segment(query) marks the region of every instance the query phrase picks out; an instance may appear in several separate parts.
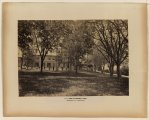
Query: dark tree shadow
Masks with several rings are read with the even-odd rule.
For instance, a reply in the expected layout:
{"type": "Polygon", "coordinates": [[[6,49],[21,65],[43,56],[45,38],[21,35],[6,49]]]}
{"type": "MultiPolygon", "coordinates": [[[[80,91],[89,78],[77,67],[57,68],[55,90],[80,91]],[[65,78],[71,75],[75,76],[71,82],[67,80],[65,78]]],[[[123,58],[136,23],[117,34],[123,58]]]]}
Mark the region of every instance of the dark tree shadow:
{"type": "Polygon", "coordinates": [[[55,73],[45,72],[41,74],[42,73],[36,72],[19,72],[19,96],[55,96],[56,94],[63,93],[67,96],[125,96],[129,95],[129,82],[128,78],[121,78],[121,80],[119,80],[115,77],[111,77],[102,75],[100,77],[99,73],[98,75],[93,74],[79,73],[76,75],[73,73],[68,74],[67,72],[59,73],[55,73]],[[71,90],[73,89],[69,89],[73,87],[75,89],[71,90]],[[66,92],[69,91],[69,94],[66,92]],[[64,78],[61,76],[65,76],[64,78]],[[59,77],[54,77],[57,76],[59,77]],[[75,90],[76,92],[73,91],[75,90]]]}

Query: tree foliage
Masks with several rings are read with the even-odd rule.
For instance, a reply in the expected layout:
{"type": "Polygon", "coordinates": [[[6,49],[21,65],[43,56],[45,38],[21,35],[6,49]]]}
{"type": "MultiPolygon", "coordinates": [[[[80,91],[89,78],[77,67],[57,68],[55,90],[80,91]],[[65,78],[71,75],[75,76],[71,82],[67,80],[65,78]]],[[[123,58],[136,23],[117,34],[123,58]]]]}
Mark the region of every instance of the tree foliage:
{"type": "MultiPolygon", "coordinates": [[[[59,58],[58,60],[60,63],[67,62],[62,60],[63,58],[67,58],[68,63],[67,64],[68,68],[71,68],[71,66],[74,66],[77,74],[78,68],[80,66],[86,54],[91,54],[93,50],[97,50],[103,57],[107,62],[109,67],[110,74],[112,77],[113,73],[114,65],[118,66],[117,67],[117,71],[118,77],[119,79],[121,75],[120,68],[121,64],[128,58],[128,21],[126,20],[22,20],[18,22],[18,45],[24,56],[25,54],[23,53],[29,53],[24,51],[32,51],[34,54],[33,50],[36,49],[38,52],[40,56],[41,60],[41,73],[43,70],[43,65],[45,58],[47,55],[49,51],[58,50],[56,49],[61,48],[61,52],[59,53],[57,57],[62,59],[61,61],[59,58]]],[[[96,58],[93,59],[95,59],[95,63],[98,63],[96,58]]],[[[30,56],[30,54],[25,56],[30,56]]]]}
{"type": "Polygon", "coordinates": [[[75,68],[77,74],[78,68],[79,67],[80,67],[82,59],[84,56],[86,54],[92,51],[93,44],[94,44],[92,39],[90,35],[88,30],[89,28],[88,24],[84,21],[69,21],[70,23],[70,27],[72,31],[71,34],[69,34],[67,39],[64,39],[62,47],[67,50],[66,51],[66,52],[68,56],[68,59],[69,63],[73,64],[75,68]]]}
{"type": "Polygon", "coordinates": [[[24,59],[27,55],[28,57],[28,51],[32,50],[31,49],[31,45],[33,41],[31,37],[31,33],[30,22],[28,21],[23,20],[19,20],[18,23],[18,44],[19,50],[20,50],[22,54],[21,61],[21,70],[24,63],[24,59]]]}
{"type": "Polygon", "coordinates": [[[94,21],[93,23],[94,27],[93,35],[96,42],[96,46],[98,50],[102,53],[105,58],[110,64],[110,66],[114,65],[114,63],[115,63],[117,67],[117,71],[118,77],[119,79],[121,75],[120,70],[120,65],[127,59],[128,55],[128,24],[126,20],[102,20],[98,21],[94,21]]]}
{"type": "Polygon", "coordinates": [[[32,37],[35,41],[34,40],[37,49],[41,57],[41,73],[43,69],[43,63],[45,58],[48,53],[48,52],[53,50],[58,46],[61,39],[65,37],[69,31],[69,30],[65,24],[64,25],[63,21],[58,21],[53,20],[49,21],[31,21],[32,23],[32,37]]]}

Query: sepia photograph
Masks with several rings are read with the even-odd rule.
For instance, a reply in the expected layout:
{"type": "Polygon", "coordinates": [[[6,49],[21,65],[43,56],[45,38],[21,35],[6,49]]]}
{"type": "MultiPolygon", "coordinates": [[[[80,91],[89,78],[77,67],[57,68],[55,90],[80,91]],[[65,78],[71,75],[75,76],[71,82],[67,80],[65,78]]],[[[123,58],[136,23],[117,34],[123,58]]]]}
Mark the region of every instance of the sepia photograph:
{"type": "Polygon", "coordinates": [[[103,20],[99,19],[93,20],[94,19],[89,20],[18,20],[18,87],[19,97],[28,96],[129,96],[129,70],[128,35],[128,20],[124,19],[111,19],[103,20]]]}
{"type": "Polygon", "coordinates": [[[3,106],[4,110],[3,112],[5,117],[62,117],[109,118],[147,118],[147,95],[148,89],[147,68],[148,64],[147,57],[147,5],[143,4],[105,3],[33,3],[7,3],[3,4],[3,77],[3,106]]]}

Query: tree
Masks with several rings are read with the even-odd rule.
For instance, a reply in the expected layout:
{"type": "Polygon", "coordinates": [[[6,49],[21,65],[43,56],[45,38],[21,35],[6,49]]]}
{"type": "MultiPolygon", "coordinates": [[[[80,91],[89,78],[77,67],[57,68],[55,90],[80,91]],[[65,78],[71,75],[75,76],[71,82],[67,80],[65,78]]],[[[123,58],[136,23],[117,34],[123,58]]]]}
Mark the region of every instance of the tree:
{"type": "Polygon", "coordinates": [[[18,23],[18,46],[21,51],[22,55],[21,60],[21,70],[24,63],[24,56],[25,58],[28,53],[29,49],[31,50],[31,46],[32,42],[31,35],[30,22],[28,21],[23,20],[19,20],[18,23]]]}
{"type": "Polygon", "coordinates": [[[91,36],[89,36],[88,30],[90,29],[87,23],[85,22],[87,21],[69,21],[72,23],[70,24],[72,28],[72,33],[68,35],[67,44],[64,40],[65,45],[63,45],[67,50],[66,49],[68,56],[68,61],[71,61],[74,65],[75,70],[76,74],[78,73],[78,69],[81,65],[81,62],[85,54],[89,53],[92,50],[93,42],[91,38],[91,36]]]}
{"type": "Polygon", "coordinates": [[[68,59],[64,61],[67,66],[68,70],[71,70],[72,66],[74,66],[74,68],[77,74],[78,70],[79,69],[77,68],[82,67],[81,62],[84,55],[89,51],[91,51],[91,38],[90,40],[87,36],[87,27],[85,23],[85,21],[80,21],[68,20],[70,21],[65,21],[65,22],[69,27],[71,31],[71,32],[66,35],[68,36],[64,38],[60,46],[61,48],[61,52],[62,50],[61,56],[63,56],[68,59]],[[66,62],[67,61],[67,64],[66,62]]]}
{"type": "Polygon", "coordinates": [[[48,53],[48,52],[53,50],[58,46],[60,39],[61,38],[65,36],[65,35],[68,31],[67,27],[63,23],[63,21],[55,20],[45,21],[41,20],[43,21],[31,21],[32,23],[32,36],[35,41],[34,40],[35,44],[35,45],[38,51],[41,58],[41,65],[40,70],[42,73],[43,69],[43,65],[45,58],[48,53]]]}
{"type": "Polygon", "coordinates": [[[30,66],[31,69],[33,66],[34,58],[34,54],[32,50],[31,49],[27,49],[25,53],[24,54],[24,64],[26,67],[27,70],[30,66]]]}
{"type": "Polygon", "coordinates": [[[94,50],[92,61],[93,61],[94,68],[95,72],[96,70],[100,70],[102,74],[103,74],[106,62],[106,61],[102,54],[96,50],[94,50]]]}
{"type": "Polygon", "coordinates": [[[116,36],[116,41],[114,45],[112,46],[115,46],[114,52],[115,50],[115,55],[112,55],[114,61],[117,67],[117,73],[119,80],[121,76],[121,72],[120,67],[123,62],[128,58],[128,24],[127,20],[115,20],[113,21],[109,21],[111,26],[112,26],[113,30],[114,29],[116,30],[114,31],[117,37],[116,36]]]}
{"type": "Polygon", "coordinates": [[[112,40],[110,40],[110,37],[107,31],[107,22],[102,20],[103,21],[94,21],[93,24],[93,31],[92,35],[94,39],[96,49],[101,53],[99,54],[102,54],[106,61],[107,61],[109,69],[110,75],[111,76],[113,76],[114,68],[114,61],[112,57],[112,53],[113,51],[111,50],[112,48],[111,49],[112,45],[111,47],[112,40]]]}
{"type": "Polygon", "coordinates": [[[92,35],[96,42],[95,44],[97,48],[103,55],[109,64],[110,70],[110,75],[112,74],[111,72],[113,71],[114,63],[116,64],[117,68],[117,75],[119,80],[121,76],[120,67],[120,66],[123,62],[123,61],[127,59],[128,55],[128,24],[126,20],[101,20],[99,21],[95,21],[93,22],[94,28],[93,34],[92,35]]]}

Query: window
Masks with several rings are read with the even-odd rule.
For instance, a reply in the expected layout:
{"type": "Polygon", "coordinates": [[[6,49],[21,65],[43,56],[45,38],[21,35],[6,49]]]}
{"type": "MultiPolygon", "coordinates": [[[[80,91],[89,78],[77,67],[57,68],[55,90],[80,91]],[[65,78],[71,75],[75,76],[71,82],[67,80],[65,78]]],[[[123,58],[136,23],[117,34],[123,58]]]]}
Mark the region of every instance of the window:
{"type": "Polygon", "coordinates": [[[47,63],[47,67],[51,67],[51,63],[47,63]]]}

